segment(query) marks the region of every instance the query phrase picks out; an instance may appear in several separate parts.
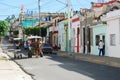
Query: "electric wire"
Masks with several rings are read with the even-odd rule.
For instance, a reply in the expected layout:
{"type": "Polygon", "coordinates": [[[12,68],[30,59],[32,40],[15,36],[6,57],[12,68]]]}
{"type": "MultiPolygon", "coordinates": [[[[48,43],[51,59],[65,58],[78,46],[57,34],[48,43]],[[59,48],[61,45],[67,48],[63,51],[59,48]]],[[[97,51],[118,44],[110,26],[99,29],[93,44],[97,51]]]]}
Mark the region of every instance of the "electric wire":
{"type": "Polygon", "coordinates": [[[11,5],[1,2],[0,3],[1,5],[14,8],[18,8],[16,9],[21,8],[16,6],[11,5]]]}
{"type": "Polygon", "coordinates": [[[82,4],[81,4],[80,0],[76,0],[77,4],[78,2],[80,6],[81,5],[83,7],[87,6],[82,4]]]}
{"type": "MultiPolygon", "coordinates": [[[[47,7],[49,10],[50,6],[53,6],[54,5],[54,1],[49,0],[47,1],[43,4],[41,5],[41,9],[46,9],[47,11],[47,7]]],[[[67,8],[67,4],[65,0],[64,2],[61,0],[54,0],[56,1],[60,3],[60,4],[63,4],[63,6],[61,5],[62,7],[58,10],[55,12],[65,11],[63,10],[67,8]]],[[[3,3],[5,2],[0,1],[0,5],[1,5],[9,7],[8,10],[11,6],[11,8],[20,9],[20,7],[11,5],[9,4],[3,3]]],[[[85,7],[86,5],[85,6],[82,2],[81,4],[81,0],[76,0],[76,1],[79,7],[85,7]]],[[[74,5],[71,1],[71,0],[70,1],[70,4],[72,9],[75,10],[74,7],[77,6],[76,4],[74,5]]],[[[36,2],[26,4],[25,3],[26,7],[30,6],[38,1],[34,1],[36,2]]],[[[86,4],[90,3],[93,1],[91,0],[82,0],[87,3],[86,4]]],[[[38,10],[38,7],[34,8],[30,10],[38,10]]],[[[10,16],[8,15],[0,15],[1,16],[10,16]]],[[[43,1],[45,0],[40,0],[43,1]]],[[[53,8],[55,8],[54,6],[53,8]]],[[[27,7],[26,9],[28,9],[27,7]]],[[[17,14],[17,16],[18,16],[18,15],[17,14]]],[[[75,1],[75,0],[74,0],[74,1],[75,1]]]]}
{"type": "Polygon", "coordinates": [[[68,7],[66,6],[65,6],[62,8],[55,12],[58,13],[68,7]]]}
{"type": "Polygon", "coordinates": [[[55,0],[65,5],[67,5],[67,3],[65,3],[59,0],[55,0]]]}

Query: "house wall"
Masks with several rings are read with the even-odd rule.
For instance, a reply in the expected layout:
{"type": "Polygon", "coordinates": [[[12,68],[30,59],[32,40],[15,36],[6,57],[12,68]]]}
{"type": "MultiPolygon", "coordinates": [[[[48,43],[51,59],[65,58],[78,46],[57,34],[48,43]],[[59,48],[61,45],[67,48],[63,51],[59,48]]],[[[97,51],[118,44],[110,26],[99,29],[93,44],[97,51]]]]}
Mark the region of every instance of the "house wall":
{"type": "Polygon", "coordinates": [[[66,38],[65,33],[64,26],[64,22],[60,22],[58,25],[58,31],[59,29],[58,34],[58,41],[59,47],[60,47],[62,48],[59,50],[64,51],[67,49],[65,49],[66,47],[66,40],[65,36],[66,38]]]}
{"type": "Polygon", "coordinates": [[[80,46],[81,48],[80,43],[80,39],[81,41],[80,36],[80,20],[78,15],[74,15],[76,16],[73,16],[72,21],[72,35],[71,33],[72,37],[71,35],[72,42],[71,40],[72,44],[71,42],[72,48],[72,52],[78,52],[76,53],[80,52],[80,46]]]}
{"type": "Polygon", "coordinates": [[[107,50],[108,48],[108,55],[106,55],[112,57],[116,57],[120,58],[120,10],[113,10],[115,11],[111,11],[109,12],[101,18],[102,20],[107,22],[107,33],[106,31],[107,35],[106,36],[107,40],[106,41],[108,45],[107,50]]]}
{"type": "Polygon", "coordinates": [[[120,19],[118,18],[115,19],[107,21],[108,26],[107,27],[107,35],[108,49],[108,56],[113,57],[119,57],[120,59],[120,19]],[[114,37],[110,37],[113,35],[114,35],[114,37]],[[112,45],[111,42],[111,41],[113,41],[112,45]]]}
{"type": "MultiPolygon", "coordinates": [[[[96,45],[97,41],[95,40],[97,40],[96,37],[96,36],[100,36],[99,40],[98,41],[101,40],[103,40],[103,36],[105,36],[105,39],[106,39],[106,25],[104,24],[99,24],[93,27],[93,50],[91,51],[94,51],[90,53],[94,55],[99,55],[99,51],[97,43],[96,45]]],[[[105,47],[108,47],[107,46],[106,42],[108,42],[106,40],[105,40],[104,44],[105,42],[105,47]]],[[[105,55],[107,55],[107,49],[105,48],[105,55]]]]}
{"type": "Polygon", "coordinates": [[[52,36],[53,26],[50,26],[49,29],[49,43],[52,45],[53,40],[52,42],[52,36]]]}
{"type": "Polygon", "coordinates": [[[36,23],[39,21],[35,20],[24,20],[22,23],[22,28],[27,27],[36,26],[36,23]]]}

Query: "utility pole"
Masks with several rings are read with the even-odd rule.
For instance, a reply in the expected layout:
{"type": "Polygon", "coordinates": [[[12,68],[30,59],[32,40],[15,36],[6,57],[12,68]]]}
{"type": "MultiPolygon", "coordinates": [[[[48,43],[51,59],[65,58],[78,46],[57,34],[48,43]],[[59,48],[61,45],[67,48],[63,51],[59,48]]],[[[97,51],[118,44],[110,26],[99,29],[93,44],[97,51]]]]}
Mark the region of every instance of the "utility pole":
{"type": "Polygon", "coordinates": [[[87,50],[85,50],[88,55],[88,43],[89,45],[88,36],[88,32],[87,19],[87,9],[86,9],[84,14],[85,16],[85,43],[86,47],[85,45],[86,49],[87,50]]]}
{"type": "Polygon", "coordinates": [[[34,15],[33,11],[31,11],[32,15],[32,28],[34,25],[34,21],[33,23],[34,18],[33,20],[34,15]]]}
{"type": "Polygon", "coordinates": [[[70,30],[71,26],[70,15],[71,10],[70,5],[70,0],[67,0],[68,10],[68,49],[67,49],[70,53],[71,51],[71,28],[70,30]]]}
{"type": "Polygon", "coordinates": [[[40,33],[40,37],[41,35],[41,26],[40,15],[40,0],[38,0],[38,9],[39,13],[39,17],[38,21],[39,19],[39,23],[40,33]]]}

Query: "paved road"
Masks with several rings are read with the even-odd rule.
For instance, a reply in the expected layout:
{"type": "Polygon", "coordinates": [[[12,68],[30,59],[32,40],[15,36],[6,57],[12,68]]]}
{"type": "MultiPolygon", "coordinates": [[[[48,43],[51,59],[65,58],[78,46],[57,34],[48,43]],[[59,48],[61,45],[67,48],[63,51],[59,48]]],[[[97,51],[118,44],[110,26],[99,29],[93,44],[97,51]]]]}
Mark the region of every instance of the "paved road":
{"type": "MultiPolygon", "coordinates": [[[[32,57],[34,58],[27,58],[28,57],[24,56],[26,58],[21,59],[16,59],[15,61],[28,73],[32,75],[35,80],[120,80],[120,68],[113,67],[97,64],[84,61],[68,59],[68,58],[58,56],[54,55],[44,55],[44,57],[42,58],[38,58],[32,57]]],[[[10,53],[8,54],[12,57],[14,56],[10,53]]],[[[9,47],[9,49],[11,48],[13,47],[9,47]]]]}
{"type": "Polygon", "coordinates": [[[42,58],[35,58],[35,57],[27,59],[29,58],[24,59],[16,60],[15,60],[17,63],[29,73],[33,75],[34,79],[39,80],[119,80],[120,78],[120,68],[118,68],[102,65],[95,64],[87,62],[76,60],[67,59],[62,57],[60,57],[53,55],[47,55],[42,58]]]}

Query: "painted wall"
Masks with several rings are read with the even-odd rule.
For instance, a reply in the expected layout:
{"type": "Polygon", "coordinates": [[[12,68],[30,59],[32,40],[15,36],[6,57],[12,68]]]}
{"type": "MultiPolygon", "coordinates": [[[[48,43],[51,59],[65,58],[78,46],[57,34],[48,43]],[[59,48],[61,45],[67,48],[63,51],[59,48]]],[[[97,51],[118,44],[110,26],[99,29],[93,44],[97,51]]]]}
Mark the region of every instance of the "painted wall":
{"type": "Polygon", "coordinates": [[[60,45],[61,49],[61,51],[66,51],[66,33],[64,29],[64,25],[66,21],[63,21],[59,23],[58,26],[58,44],[60,45]]]}
{"type": "Polygon", "coordinates": [[[72,21],[72,36],[71,37],[72,41],[71,45],[72,43],[72,52],[78,52],[76,53],[80,52],[80,46],[81,48],[80,41],[80,20],[78,15],[74,15],[76,16],[73,16],[72,21]],[[79,30],[79,35],[78,33],[79,30]]]}
{"type": "MultiPolygon", "coordinates": [[[[102,40],[102,36],[106,36],[106,25],[104,24],[99,24],[93,27],[93,50],[91,51],[94,51],[90,53],[94,55],[99,55],[98,45],[96,45],[96,35],[100,36],[100,40],[102,40]]],[[[105,48],[105,54],[106,52],[105,56],[107,53],[107,49],[105,48]]],[[[106,47],[107,47],[106,41],[105,39],[105,47],[106,47]]],[[[106,37],[104,38],[106,39],[106,37]]]]}
{"type": "Polygon", "coordinates": [[[108,55],[106,55],[112,57],[116,57],[120,58],[120,10],[116,10],[108,12],[105,16],[102,17],[102,20],[107,22],[107,33],[106,31],[107,35],[106,36],[107,40],[108,48],[107,46],[108,51],[108,55]]]}
{"type": "Polygon", "coordinates": [[[108,51],[108,56],[113,57],[119,57],[120,59],[120,19],[113,19],[115,20],[108,21],[107,24],[108,24],[107,29],[107,34],[108,32],[107,37],[108,41],[107,39],[108,43],[108,49],[109,53],[108,51]],[[114,41],[114,45],[112,44],[111,46],[111,41],[114,41]],[[112,37],[111,39],[111,35],[114,35],[113,39],[112,37]]]}
{"type": "Polygon", "coordinates": [[[27,27],[36,26],[36,23],[39,21],[35,20],[24,20],[22,23],[22,28],[27,27]]]}

